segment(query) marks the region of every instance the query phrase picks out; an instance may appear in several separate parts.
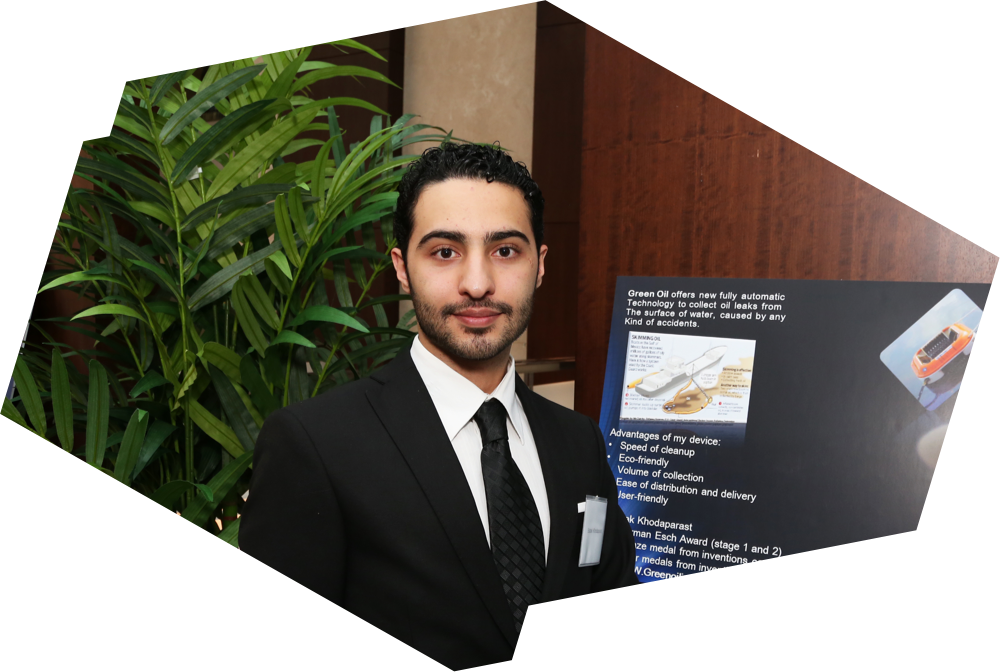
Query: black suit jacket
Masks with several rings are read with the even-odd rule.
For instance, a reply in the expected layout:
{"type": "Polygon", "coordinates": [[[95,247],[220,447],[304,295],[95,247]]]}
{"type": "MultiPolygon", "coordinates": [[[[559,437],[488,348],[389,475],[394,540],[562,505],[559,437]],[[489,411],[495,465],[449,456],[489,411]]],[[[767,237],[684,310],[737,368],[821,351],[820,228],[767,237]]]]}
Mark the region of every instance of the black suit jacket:
{"type": "MultiPolygon", "coordinates": [[[[407,349],[388,365],[367,378],[275,412],[265,422],[255,447],[250,493],[241,514],[239,546],[245,552],[454,670],[512,659],[516,638],[514,623],[471,490],[432,401],[407,349]]],[[[550,538],[542,601],[553,600],[637,583],[633,534],[617,503],[616,483],[606,459],[606,442],[593,420],[552,403],[529,390],[518,378],[516,390],[530,425],[544,476],[550,512],[550,538]],[[583,515],[576,508],[589,495],[604,496],[609,502],[601,560],[597,566],[578,568],[583,515]]]]}

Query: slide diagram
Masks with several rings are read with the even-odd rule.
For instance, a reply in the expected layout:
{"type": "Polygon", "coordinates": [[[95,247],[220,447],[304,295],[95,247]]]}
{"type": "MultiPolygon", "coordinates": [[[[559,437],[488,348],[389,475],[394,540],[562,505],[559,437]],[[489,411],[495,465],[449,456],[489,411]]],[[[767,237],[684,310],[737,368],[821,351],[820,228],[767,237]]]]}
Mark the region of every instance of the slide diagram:
{"type": "Polygon", "coordinates": [[[746,423],[752,378],[755,341],[631,331],[628,337],[620,419],[627,420],[746,423]]]}
{"type": "Polygon", "coordinates": [[[957,392],[961,383],[983,312],[961,289],[952,290],[917,321],[908,328],[880,354],[880,359],[925,409],[934,410],[957,392]]]}

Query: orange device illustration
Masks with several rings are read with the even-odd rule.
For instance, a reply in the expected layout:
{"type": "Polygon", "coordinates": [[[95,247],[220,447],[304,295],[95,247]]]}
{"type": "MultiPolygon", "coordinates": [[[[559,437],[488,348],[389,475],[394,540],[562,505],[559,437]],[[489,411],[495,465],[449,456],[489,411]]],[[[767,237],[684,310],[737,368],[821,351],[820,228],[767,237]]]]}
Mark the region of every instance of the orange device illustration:
{"type": "Polygon", "coordinates": [[[975,332],[959,322],[946,327],[938,334],[917,351],[911,362],[911,367],[918,378],[925,379],[936,373],[946,366],[960,353],[967,349],[971,344],[975,336],[975,332]]]}

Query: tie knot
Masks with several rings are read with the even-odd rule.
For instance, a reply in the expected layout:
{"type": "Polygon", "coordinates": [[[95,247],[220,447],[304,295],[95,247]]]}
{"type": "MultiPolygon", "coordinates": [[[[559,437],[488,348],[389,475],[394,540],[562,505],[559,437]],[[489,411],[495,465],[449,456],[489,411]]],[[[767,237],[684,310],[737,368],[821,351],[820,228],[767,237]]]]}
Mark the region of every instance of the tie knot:
{"type": "Polygon", "coordinates": [[[506,410],[501,402],[493,397],[482,404],[473,417],[480,430],[484,445],[497,440],[507,440],[508,436],[506,424],[507,416],[506,410]]]}

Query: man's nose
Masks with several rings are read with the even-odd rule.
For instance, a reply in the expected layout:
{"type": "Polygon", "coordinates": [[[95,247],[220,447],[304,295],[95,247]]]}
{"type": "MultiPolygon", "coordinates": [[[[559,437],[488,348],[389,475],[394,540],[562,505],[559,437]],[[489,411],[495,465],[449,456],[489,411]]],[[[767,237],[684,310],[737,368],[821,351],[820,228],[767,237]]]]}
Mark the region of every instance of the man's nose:
{"type": "Polygon", "coordinates": [[[474,300],[481,299],[493,293],[495,288],[491,264],[482,254],[471,254],[466,257],[462,270],[459,289],[460,293],[474,300]]]}

